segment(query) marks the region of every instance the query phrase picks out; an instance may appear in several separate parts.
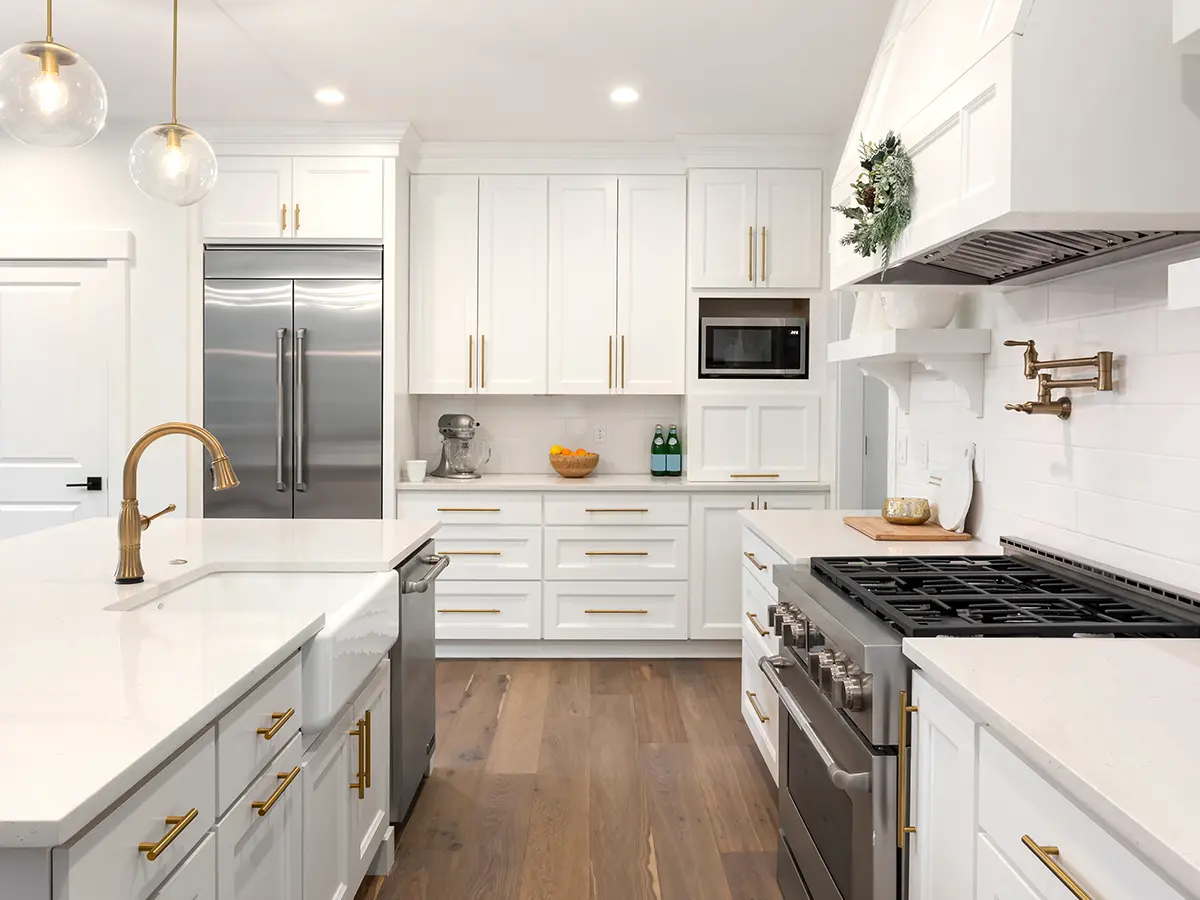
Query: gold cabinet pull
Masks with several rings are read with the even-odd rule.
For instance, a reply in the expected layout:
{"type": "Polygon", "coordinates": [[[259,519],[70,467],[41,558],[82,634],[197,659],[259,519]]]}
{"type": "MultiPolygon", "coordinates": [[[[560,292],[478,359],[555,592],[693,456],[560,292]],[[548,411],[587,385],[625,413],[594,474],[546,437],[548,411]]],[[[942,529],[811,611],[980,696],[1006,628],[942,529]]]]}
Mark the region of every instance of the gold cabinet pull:
{"type": "Polygon", "coordinates": [[[919,707],[908,704],[908,693],[901,690],[899,702],[899,745],[897,779],[897,846],[903,852],[907,835],[917,832],[917,827],[908,825],[908,792],[907,788],[908,778],[908,750],[907,746],[909,734],[908,723],[909,714],[919,712],[919,707]]]}
{"type": "Polygon", "coordinates": [[[612,335],[610,335],[608,341],[608,387],[611,391],[613,387],[613,345],[614,339],[612,335]]]}
{"type": "Polygon", "coordinates": [[[621,385],[621,389],[624,390],[626,386],[626,339],[625,335],[621,335],[621,344],[620,348],[621,356],[620,367],[621,385]]]}
{"type": "Polygon", "coordinates": [[[281,205],[281,232],[286,232],[287,228],[287,212],[288,212],[286,203],[281,205]]]}
{"type": "Polygon", "coordinates": [[[501,508],[437,508],[436,511],[441,513],[448,512],[492,512],[497,513],[501,512],[501,508]]]}
{"type": "Polygon", "coordinates": [[[756,701],[757,694],[755,692],[745,691],[746,696],[760,722],[763,723],[770,721],[770,717],[765,715],[761,710],[756,701]]]}
{"type": "Polygon", "coordinates": [[[769,567],[758,562],[753,552],[746,551],[742,554],[755,566],[758,571],[766,571],[769,567]]]}
{"type": "Polygon", "coordinates": [[[1022,837],[1022,842],[1038,859],[1072,894],[1078,900],[1091,900],[1090,895],[1052,858],[1059,855],[1059,847],[1051,845],[1040,845],[1029,835],[1025,833],[1022,837]]]}
{"type": "Polygon", "coordinates": [[[759,635],[764,637],[771,633],[762,627],[758,620],[757,614],[748,612],[747,611],[746,616],[754,627],[759,635]]]}
{"type": "Polygon", "coordinates": [[[366,767],[365,748],[366,740],[365,719],[358,719],[356,728],[350,730],[348,734],[358,738],[358,769],[356,775],[356,781],[350,783],[349,788],[358,792],[358,799],[362,801],[365,797],[365,787],[366,767]]]}
{"type": "Polygon", "coordinates": [[[461,551],[438,551],[438,554],[444,556],[456,556],[460,555],[467,556],[501,556],[503,551],[477,550],[465,550],[461,551]]]}
{"type": "Polygon", "coordinates": [[[767,277],[766,247],[767,237],[767,229],[765,225],[761,229],[760,251],[761,263],[759,273],[760,280],[765,284],[767,277]]]}
{"type": "Polygon", "coordinates": [[[474,358],[473,353],[473,345],[474,335],[468,335],[468,388],[470,389],[474,387],[473,380],[474,358]]]}
{"type": "Polygon", "coordinates": [[[167,826],[174,826],[157,842],[144,842],[137,845],[138,852],[144,852],[148,861],[155,861],[192,822],[198,816],[198,808],[192,808],[185,816],[169,816],[164,819],[167,826]]]}
{"type": "Polygon", "coordinates": [[[585,551],[585,556],[594,557],[602,557],[606,556],[617,557],[645,557],[649,555],[648,551],[585,551]]]}
{"type": "Polygon", "coordinates": [[[615,614],[627,614],[642,615],[650,613],[645,609],[584,609],[585,614],[594,615],[615,614]]]}
{"type": "Polygon", "coordinates": [[[301,772],[301,766],[297,765],[289,772],[278,772],[277,777],[283,781],[266,801],[252,801],[251,807],[257,810],[260,817],[266,816],[274,805],[301,772]]]}
{"type": "Polygon", "coordinates": [[[584,512],[591,513],[649,513],[649,508],[586,508],[584,512]]]}
{"type": "Polygon", "coordinates": [[[777,473],[736,473],[728,475],[731,479],[737,479],[768,478],[777,478],[782,477],[777,473]]]}
{"type": "Polygon", "coordinates": [[[265,740],[269,741],[273,739],[287,722],[295,713],[294,707],[282,713],[272,713],[271,718],[275,721],[273,725],[268,728],[262,727],[256,729],[256,733],[263,736],[265,740]]]}
{"type": "Polygon", "coordinates": [[[370,708],[364,712],[364,722],[363,726],[365,733],[362,739],[365,749],[365,788],[371,788],[372,760],[371,754],[373,738],[372,731],[372,714],[370,708]]]}
{"type": "Polygon", "coordinates": [[[754,228],[750,225],[748,240],[748,281],[753,283],[755,270],[754,265],[755,260],[754,247],[754,228]]]}
{"type": "Polygon", "coordinates": [[[480,337],[480,389],[486,388],[486,336],[481,334],[480,337]]]}
{"type": "Polygon", "coordinates": [[[293,215],[294,228],[297,233],[300,229],[301,218],[300,217],[300,205],[297,203],[294,208],[294,217],[293,215]]]}
{"type": "Polygon", "coordinates": [[[440,614],[498,614],[502,611],[497,608],[441,608],[436,611],[440,614]]]}

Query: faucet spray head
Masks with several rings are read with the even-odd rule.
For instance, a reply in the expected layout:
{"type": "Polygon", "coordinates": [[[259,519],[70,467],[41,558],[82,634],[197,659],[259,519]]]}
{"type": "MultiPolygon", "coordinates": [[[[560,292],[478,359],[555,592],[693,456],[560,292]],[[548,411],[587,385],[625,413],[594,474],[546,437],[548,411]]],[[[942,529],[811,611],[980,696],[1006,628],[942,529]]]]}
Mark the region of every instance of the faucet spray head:
{"type": "Polygon", "coordinates": [[[213,491],[219,491],[227,490],[238,486],[240,482],[227,456],[221,456],[212,461],[211,468],[213,479],[213,491]]]}

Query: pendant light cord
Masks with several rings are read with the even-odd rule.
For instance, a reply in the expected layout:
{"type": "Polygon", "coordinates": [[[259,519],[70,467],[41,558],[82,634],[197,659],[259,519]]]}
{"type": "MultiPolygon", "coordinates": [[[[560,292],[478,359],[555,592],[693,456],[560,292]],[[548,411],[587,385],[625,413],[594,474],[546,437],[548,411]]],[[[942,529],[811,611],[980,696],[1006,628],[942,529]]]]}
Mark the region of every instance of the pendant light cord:
{"type": "Polygon", "coordinates": [[[52,24],[53,9],[52,6],[53,0],[47,0],[47,25],[46,30],[47,32],[46,43],[53,43],[52,24]]]}
{"type": "MultiPolygon", "coordinates": [[[[171,108],[172,124],[178,124],[177,113],[177,83],[178,61],[178,36],[179,14],[179,0],[173,0],[173,33],[171,99],[171,108]]],[[[48,4],[53,0],[47,0],[48,4]]]]}

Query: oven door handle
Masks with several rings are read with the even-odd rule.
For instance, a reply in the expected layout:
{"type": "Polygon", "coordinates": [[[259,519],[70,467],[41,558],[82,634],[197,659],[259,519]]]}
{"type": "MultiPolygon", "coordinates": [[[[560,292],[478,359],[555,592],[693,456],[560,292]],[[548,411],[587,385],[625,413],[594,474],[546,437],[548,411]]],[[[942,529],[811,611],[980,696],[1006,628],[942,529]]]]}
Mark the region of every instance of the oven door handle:
{"type": "Polygon", "coordinates": [[[847,792],[870,792],[871,772],[851,773],[839,766],[828,749],[818,737],[794,696],[783,684],[778,675],[777,668],[786,667],[793,664],[781,656],[759,658],[758,666],[771,684],[790,717],[794,720],[805,734],[826,766],[827,774],[834,785],[841,790],[847,792]]]}

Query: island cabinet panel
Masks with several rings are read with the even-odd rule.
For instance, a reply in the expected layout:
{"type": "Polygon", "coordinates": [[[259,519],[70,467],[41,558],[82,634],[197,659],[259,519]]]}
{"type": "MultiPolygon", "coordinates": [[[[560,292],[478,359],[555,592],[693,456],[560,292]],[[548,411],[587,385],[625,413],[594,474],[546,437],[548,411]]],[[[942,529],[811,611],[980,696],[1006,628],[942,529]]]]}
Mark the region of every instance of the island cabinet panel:
{"type": "Polygon", "coordinates": [[[352,710],[349,706],[305,757],[302,764],[303,848],[304,900],[345,900],[353,895],[350,879],[352,804],[357,802],[357,791],[349,786],[357,780],[358,738],[350,733],[355,727],[352,710]]]}
{"type": "Polygon", "coordinates": [[[156,774],[73,843],[53,850],[54,897],[58,900],[146,900],[207,833],[216,819],[216,745],[214,731],[211,727],[156,774]],[[162,849],[151,861],[148,852],[138,850],[139,845],[156,845],[162,849]]]}
{"type": "Polygon", "coordinates": [[[217,897],[221,900],[294,900],[302,895],[302,791],[298,779],[301,772],[302,740],[297,733],[284,747],[261,774],[236,801],[216,826],[218,869],[217,897]]]}
{"type": "MultiPolygon", "coordinates": [[[[154,896],[154,900],[216,900],[219,896],[217,882],[217,837],[210,833],[204,838],[196,849],[166,881],[160,891],[154,896]]],[[[258,895],[266,899],[268,894],[258,895]]]]}
{"type": "Polygon", "coordinates": [[[356,888],[364,877],[388,827],[390,752],[390,661],[385,659],[353,703],[353,713],[363,747],[362,772],[360,777],[365,785],[362,793],[352,792],[351,839],[351,885],[356,888]]]}

